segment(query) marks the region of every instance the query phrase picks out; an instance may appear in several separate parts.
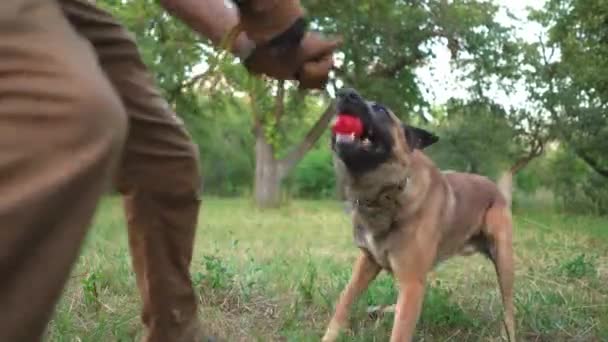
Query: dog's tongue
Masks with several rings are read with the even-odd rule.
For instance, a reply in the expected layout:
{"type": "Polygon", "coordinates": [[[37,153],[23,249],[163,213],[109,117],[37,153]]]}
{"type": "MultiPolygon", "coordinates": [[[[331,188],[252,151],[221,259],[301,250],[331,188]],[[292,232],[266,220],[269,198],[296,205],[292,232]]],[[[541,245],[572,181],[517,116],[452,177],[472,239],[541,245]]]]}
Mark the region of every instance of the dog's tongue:
{"type": "Polygon", "coordinates": [[[358,138],[362,136],[364,128],[362,122],[359,118],[352,115],[342,113],[337,115],[337,117],[332,127],[332,131],[338,138],[342,138],[347,136],[352,138],[356,137],[358,138]]]}

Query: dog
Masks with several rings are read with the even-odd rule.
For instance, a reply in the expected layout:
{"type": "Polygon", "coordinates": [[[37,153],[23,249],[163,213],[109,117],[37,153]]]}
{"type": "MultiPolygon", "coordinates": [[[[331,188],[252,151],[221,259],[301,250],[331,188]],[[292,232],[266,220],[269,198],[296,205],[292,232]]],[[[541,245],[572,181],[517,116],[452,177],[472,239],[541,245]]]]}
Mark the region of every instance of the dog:
{"type": "Polygon", "coordinates": [[[342,88],[336,93],[336,112],[359,118],[363,126],[363,132],[360,136],[332,132],[331,148],[338,161],[337,170],[344,178],[347,188],[347,197],[352,204],[352,214],[354,241],[361,251],[354,264],[351,279],[341,294],[322,340],[326,342],[335,341],[346,324],[348,313],[353,303],[382,270],[389,272],[395,280],[399,289],[390,341],[411,341],[421,311],[427,274],[439,263],[454,256],[481,253],[489,258],[495,266],[504,309],[503,321],[508,341],[515,341],[515,327],[513,297],[514,266],[512,246],[511,191],[512,174],[506,171],[497,184],[480,175],[455,172],[441,172],[422,150],[440,140],[437,136],[425,130],[402,123],[392,111],[381,104],[366,100],[353,88],[342,88]]]}

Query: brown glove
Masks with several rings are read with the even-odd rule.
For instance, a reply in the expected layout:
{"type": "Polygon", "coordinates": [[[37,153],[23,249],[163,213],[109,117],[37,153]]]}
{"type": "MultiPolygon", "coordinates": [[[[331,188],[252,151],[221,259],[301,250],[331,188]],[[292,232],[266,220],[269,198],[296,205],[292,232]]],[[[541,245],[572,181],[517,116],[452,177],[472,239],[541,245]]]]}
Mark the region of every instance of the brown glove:
{"type": "Polygon", "coordinates": [[[298,0],[234,0],[239,9],[240,27],[255,44],[259,46],[269,43],[274,38],[287,31],[299,19],[304,17],[305,13],[298,0]]]}
{"type": "Polygon", "coordinates": [[[298,49],[299,59],[303,61],[295,75],[300,84],[300,88],[311,89],[324,87],[329,77],[329,72],[333,66],[333,55],[334,51],[342,42],[340,38],[335,38],[328,40],[323,39],[319,34],[313,33],[307,33],[303,39],[298,49]]]}
{"type": "Polygon", "coordinates": [[[250,56],[245,59],[244,64],[252,74],[263,74],[276,79],[299,80],[301,88],[322,88],[327,81],[329,72],[333,65],[333,52],[341,43],[341,39],[324,39],[319,33],[307,32],[307,24],[303,17],[304,12],[297,0],[242,0],[237,2],[240,9],[240,26],[244,33],[257,45],[250,56]]]}
{"type": "Polygon", "coordinates": [[[301,42],[298,46],[285,48],[279,47],[265,46],[256,48],[253,52],[243,63],[252,74],[263,74],[276,79],[293,80],[299,80],[301,88],[315,88],[320,89],[324,86],[328,79],[328,75],[333,65],[333,52],[340,43],[339,39],[325,40],[318,33],[312,32],[307,32],[301,42]]]}

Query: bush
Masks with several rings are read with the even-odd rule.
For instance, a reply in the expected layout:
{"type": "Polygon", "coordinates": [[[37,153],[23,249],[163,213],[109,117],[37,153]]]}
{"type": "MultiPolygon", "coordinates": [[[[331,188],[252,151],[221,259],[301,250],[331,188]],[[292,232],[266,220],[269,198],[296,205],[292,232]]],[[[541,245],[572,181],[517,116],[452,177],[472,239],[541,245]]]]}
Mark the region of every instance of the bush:
{"type": "Polygon", "coordinates": [[[309,152],[294,170],[291,185],[292,192],[296,197],[313,198],[327,198],[333,196],[335,192],[335,185],[336,181],[331,152],[328,148],[317,148],[309,152]]]}
{"type": "Polygon", "coordinates": [[[223,103],[220,99],[211,102],[201,100],[200,107],[206,109],[197,115],[185,116],[185,120],[193,139],[199,146],[204,193],[219,196],[241,196],[252,187],[255,167],[254,145],[255,141],[251,131],[251,117],[242,113],[244,110],[242,104],[236,103],[223,103]]]}
{"type": "Polygon", "coordinates": [[[567,150],[560,150],[552,157],[551,164],[553,173],[549,184],[555,195],[559,209],[570,213],[600,215],[608,215],[608,183],[606,179],[592,170],[571,151],[567,150]]]}

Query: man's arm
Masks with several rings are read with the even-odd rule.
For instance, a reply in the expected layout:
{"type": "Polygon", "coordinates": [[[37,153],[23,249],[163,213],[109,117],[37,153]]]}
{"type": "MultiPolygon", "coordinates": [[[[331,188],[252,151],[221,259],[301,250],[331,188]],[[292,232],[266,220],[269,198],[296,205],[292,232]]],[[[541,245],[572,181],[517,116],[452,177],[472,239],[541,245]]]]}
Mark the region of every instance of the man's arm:
{"type": "Polygon", "coordinates": [[[319,33],[308,32],[303,10],[299,0],[243,0],[238,7],[234,4],[230,5],[226,0],[159,0],[162,6],[170,13],[181,20],[198,33],[210,39],[215,46],[219,47],[230,32],[238,25],[242,31],[229,48],[230,52],[242,59],[247,70],[253,74],[262,74],[278,79],[299,81],[302,88],[322,88],[325,84],[333,64],[333,52],[341,42],[339,39],[324,39],[319,33]]]}
{"type": "MultiPolygon", "coordinates": [[[[235,5],[229,6],[225,0],[160,0],[160,4],[170,13],[181,20],[194,30],[203,36],[208,38],[215,46],[219,46],[227,34],[238,24],[239,20],[238,10],[235,5]]],[[[237,56],[243,58],[249,55],[255,45],[252,41],[248,39],[244,33],[240,33],[230,51],[237,56]]]]}

